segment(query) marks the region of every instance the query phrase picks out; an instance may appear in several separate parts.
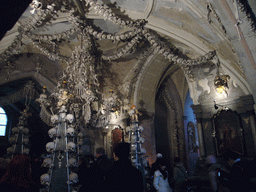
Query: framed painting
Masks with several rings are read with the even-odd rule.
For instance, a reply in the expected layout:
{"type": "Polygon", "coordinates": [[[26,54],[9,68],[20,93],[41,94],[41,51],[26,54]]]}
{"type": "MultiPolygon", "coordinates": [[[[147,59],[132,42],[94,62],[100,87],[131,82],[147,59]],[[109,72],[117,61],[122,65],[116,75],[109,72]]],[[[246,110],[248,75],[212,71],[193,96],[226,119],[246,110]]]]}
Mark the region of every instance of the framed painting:
{"type": "Polygon", "coordinates": [[[239,115],[235,112],[231,110],[221,110],[216,115],[215,114],[213,119],[214,123],[214,131],[217,156],[221,156],[224,153],[229,150],[239,153],[240,155],[244,155],[244,150],[243,131],[239,115]]]}

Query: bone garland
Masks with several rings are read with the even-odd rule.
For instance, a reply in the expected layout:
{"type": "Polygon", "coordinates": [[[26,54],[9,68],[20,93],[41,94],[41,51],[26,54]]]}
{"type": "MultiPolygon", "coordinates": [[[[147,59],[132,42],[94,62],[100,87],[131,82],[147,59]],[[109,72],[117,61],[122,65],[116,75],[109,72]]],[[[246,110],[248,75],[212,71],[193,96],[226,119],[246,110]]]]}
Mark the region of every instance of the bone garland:
{"type": "Polygon", "coordinates": [[[41,35],[35,34],[32,32],[28,31],[24,32],[26,36],[27,36],[32,39],[42,41],[50,41],[54,40],[59,41],[61,39],[65,38],[69,38],[70,35],[72,35],[77,32],[81,30],[75,27],[73,28],[72,28],[66,31],[62,32],[58,34],[48,35],[50,34],[46,35],[41,35]]]}
{"type": "Polygon", "coordinates": [[[6,59],[12,55],[15,54],[19,54],[20,52],[21,43],[22,35],[20,34],[18,34],[13,41],[9,47],[8,45],[8,48],[1,54],[0,55],[0,59],[4,60],[5,59],[6,59]]]}
{"type": "Polygon", "coordinates": [[[256,24],[255,17],[251,10],[250,9],[247,1],[243,1],[239,0],[237,2],[239,6],[239,10],[245,13],[246,14],[246,18],[248,22],[249,22],[251,26],[251,30],[255,33],[256,33],[256,24]]]}
{"type": "MultiPolygon", "coordinates": [[[[210,2],[207,2],[207,7],[210,13],[211,11],[213,13],[215,18],[216,18],[218,23],[220,27],[226,36],[227,33],[225,28],[220,19],[215,10],[210,2]]],[[[212,20],[209,20],[209,23],[212,23],[212,20]]]]}
{"type": "Polygon", "coordinates": [[[123,57],[128,55],[133,47],[140,41],[138,40],[142,38],[138,35],[134,37],[125,47],[126,48],[122,48],[121,51],[120,51],[116,54],[112,56],[108,56],[108,57],[103,55],[102,58],[104,60],[110,60],[108,61],[112,60],[119,59],[117,58],[123,57]]]}
{"type": "MultiPolygon", "coordinates": [[[[174,112],[174,114],[172,118],[174,118],[177,125],[177,111],[175,107],[173,105],[171,98],[170,99],[168,93],[166,93],[166,89],[162,91],[161,94],[160,98],[162,98],[162,99],[166,105],[170,110],[174,112]]],[[[179,147],[179,142],[178,133],[179,131],[177,126],[175,126],[174,133],[173,132],[173,137],[172,137],[174,141],[174,150],[175,156],[179,156],[180,152],[179,147]]]]}
{"type": "Polygon", "coordinates": [[[118,42],[122,40],[126,40],[129,39],[142,32],[142,29],[139,27],[136,28],[132,31],[126,32],[122,34],[116,34],[114,35],[110,33],[105,32],[102,30],[94,30],[92,26],[84,26],[84,23],[82,23],[79,21],[79,17],[76,17],[71,14],[70,13],[69,20],[70,22],[76,26],[82,29],[83,27],[84,29],[84,30],[95,37],[95,38],[100,40],[105,39],[114,40],[112,41],[118,42]]]}
{"type": "Polygon", "coordinates": [[[54,7],[57,6],[54,3],[50,5],[45,9],[39,8],[35,13],[30,16],[30,17],[26,22],[24,26],[24,30],[27,31],[34,29],[42,24],[46,17],[47,16],[51,15],[51,19],[53,19],[53,16],[55,16],[57,11],[56,11],[54,7]]]}
{"type": "Polygon", "coordinates": [[[135,21],[127,21],[123,20],[115,15],[110,8],[105,8],[101,5],[97,3],[96,4],[94,0],[84,0],[87,6],[89,5],[91,10],[92,8],[98,13],[105,18],[104,19],[108,20],[118,25],[120,25],[126,27],[132,27],[141,26],[145,24],[147,22],[143,19],[135,21]]]}
{"type": "Polygon", "coordinates": [[[39,113],[41,119],[43,119],[41,120],[49,126],[53,126],[54,125],[51,121],[51,115],[47,110],[45,105],[41,105],[40,115],[39,113]]]}
{"type": "Polygon", "coordinates": [[[149,31],[149,30],[144,29],[142,32],[149,42],[157,52],[161,54],[167,59],[175,64],[177,64],[180,66],[191,66],[200,65],[208,61],[212,60],[212,58],[216,55],[216,51],[211,51],[203,56],[197,59],[185,59],[181,58],[173,53],[167,46],[161,42],[160,41],[156,36],[152,35],[149,31]]]}
{"type": "Polygon", "coordinates": [[[135,86],[140,74],[142,73],[143,69],[144,66],[149,55],[154,54],[156,53],[154,53],[152,48],[149,48],[149,50],[146,50],[143,54],[139,59],[138,63],[136,65],[136,69],[134,71],[133,76],[129,84],[128,91],[128,99],[131,99],[132,98],[132,94],[134,93],[135,86]]]}

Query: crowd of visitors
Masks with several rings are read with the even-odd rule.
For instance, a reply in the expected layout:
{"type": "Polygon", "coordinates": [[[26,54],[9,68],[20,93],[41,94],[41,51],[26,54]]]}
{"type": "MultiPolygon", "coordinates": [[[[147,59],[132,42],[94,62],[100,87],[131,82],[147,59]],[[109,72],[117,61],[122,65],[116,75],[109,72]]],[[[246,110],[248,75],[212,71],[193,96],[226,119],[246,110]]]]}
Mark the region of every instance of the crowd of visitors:
{"type": "MultiPolygon", "coordinates": [[[[148,175],[152,180],[152,188],[148,188],[147,183],[145,186],[143,175],[140,170],[133,166],[130,160],[130,143],[119,143],[113,150],[113,155],[114,159],[109,159],[105,153],[105,150],[101,147],[97,148],[95,157],[88,158],[80,158],[77,173],[79,177],[79,192],[115,192],[119,191],[126,192],[144,192],[148,191],[153,192],[185,192],[189,191],[187,184],[188,175],[185,167],[180,158],[176,157],[173,160],[172,170],[159,152],[155,162],[151,167],[148,175]]],[[[252,185],[250,178],[250,173],[248,171],[248,164],[240,158],[239,154],[229,151],[223,154],[222,159],[229,166],[226,166],[227,169],[223,168],[223,164],[218,163],[216,157],[213,155],[209,155],[206,159],[208,178],[210,182],[210,188],[206,191],[218,192],[222,191],[237,192],[249,192],[256,191],[255,185],[252,185]]],[[[40,176],[43,172],[42,161],[39,157],[29,157],[26,155],[15,154],[9,163],[0,158],[1,167],[0,189],[5,192],[18,192],[22,191],[31,192],[38,192],[40,189],[40,176]]]]}

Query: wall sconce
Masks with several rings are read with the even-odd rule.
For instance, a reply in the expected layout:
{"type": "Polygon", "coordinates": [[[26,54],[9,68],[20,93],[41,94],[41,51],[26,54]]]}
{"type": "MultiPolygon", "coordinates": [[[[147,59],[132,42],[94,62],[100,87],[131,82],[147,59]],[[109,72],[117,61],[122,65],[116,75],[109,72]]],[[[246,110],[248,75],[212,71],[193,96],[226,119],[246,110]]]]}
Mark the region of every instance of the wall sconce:
{"type": "Polygon", "coordinates": [[[228,75],[220,75],[219,70],[220,64],[220,62],[217,56],[217,71],[216,76],[214,80],[214,83],[216,91],[221,94],[224,92],[226,95],[227,96],[228,96],[227,89],[229,89],[228,85],[229,79],[230,81],[230,76],[228,75]]]}
{"type": "Polygon", "coordinates": [[[214,108],[217,110],[220,106],[222,109],[223,110],[229,110],[229,108],[222,105],[216,104],[216,101],[214,99],[213,103],[214,101],[214,108]]]}

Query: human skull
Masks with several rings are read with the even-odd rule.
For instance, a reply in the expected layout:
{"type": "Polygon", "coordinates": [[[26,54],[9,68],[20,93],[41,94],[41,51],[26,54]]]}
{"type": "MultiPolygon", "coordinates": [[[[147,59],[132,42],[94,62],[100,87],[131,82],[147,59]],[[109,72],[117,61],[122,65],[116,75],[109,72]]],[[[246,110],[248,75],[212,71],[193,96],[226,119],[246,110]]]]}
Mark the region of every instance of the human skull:
{"type": "Polygon", "coordinates": [[[67,136],[74,136],[75,134],[75,129],[71,127],[69,127],[66,131],[67,136]]]}
{"type": "Polygon", "coordinates": [[[78,166],[77,165],[76,159],[72,157],[73,158],[69,158],[68,163],[70,166],[74,167],[78,166]]]}
{"type": "Polygon", "coordinates": [[[78,175],[77,174],[73,172],[73,174],[72,172],[69,176],[69,181],[72,183],[78,183],[79,182],[78,177],[78,175]]]}
{"type": "Polygon", "coordinates": [[[57,124],[59,122],[58,117],[58,115],[53,115],[52,114],[51,119],[52,124],[57,124]]]}
{"type": "Polygon", "coordinates": [[[13,154],[14,152],[14,148],[12,147],[8,147],[7,150],[7,154],[13,154]]]}
{"type": "Polygon", "coordinates": [[[55,143],[53,142],[49,142],[46,144],[46,148],[47,152],[54,152],[55,147],[55,143]]]}
{"type": "Polygon", "coordinates": [[[80,138],[84,137],[83,136],[83,133],[81,132],[79,132],[77,136],[80,138]]]}
{"type": "Polygon", "coordinates": [[[131,158],[131,162],[134,163],[136,163],[137,159],[136,160],[136,156],[132,156],[131,158]]]}
{"type": "Polygon", "coordinates": [[[12,133],[15,134],[19,133],[19,128],[18,127],[14,127],[13,129],[12,127],[12,133]]]}
{"type": "Polygon", "coordinates": [[[51,158],[48,158],[44,159],[42,166],[45,167],[51,167],[52,165],[52,159],[51,158]]]}
{"type": "Polygon", "coordinates": [[[23,139],[23,144],[28,145],[29,143],[29,139],[30,138],[26,137],[24,138],[23,139]]]}
{"type": "Polygon", "coordinates": [[[22,131],[22,133],[28,135],[29,133],[29,129],[28,128],[24,128],[22,131]]]}
{"type": "Polygon", "coordinates": [[[72,114],[68,114],[66,117],[66,119],[69,123],[73,123],[74,119],[74,116],[72,114]]]}
{"type": "Polygon", "coordinates": [[[46,174],[41,175],[40,180],[41,184],[44,185],[49,185],[50,179],[50,178],[49,174],[45,173],[46,174]]]}
{"type": "Polygon", "coordinates": [[[55,128],[51,128],[50,130],[49,128],[48,134],[50,138],[56,137],[57,135],[57,129],[55,128]]]}
{"type": "Polygon", "coordinates": [[[23,154],[27,154],[28,155],[30,151],[30,149],[26,148],[23,149],[23,154]]]}
{"type": "Polygon", "coordinates": [[[74,152],[76,148],[76,146],[74,142],[69,142],[67,145],[68,152],[69,151],[73,151],[74,152]]]}
{"type": "Polygon", "coordinates": [[[135,144],[131,144],[131,151],[134,152],[136,151],[137,147],[137,145],[135,144]]]}
{"type": "Polygon", "coordinates": [[[137,137],[134,131],[133,133],[132,131],[131,136],[131,140],[132,142],[136,142],[137,141],[137,137]]]}
{"type": "Polygon", "coordinates": [[[10,137],[9,141],[11,145],[16,144],[16,142],[17,142],[15,137],[10,137]]]}

